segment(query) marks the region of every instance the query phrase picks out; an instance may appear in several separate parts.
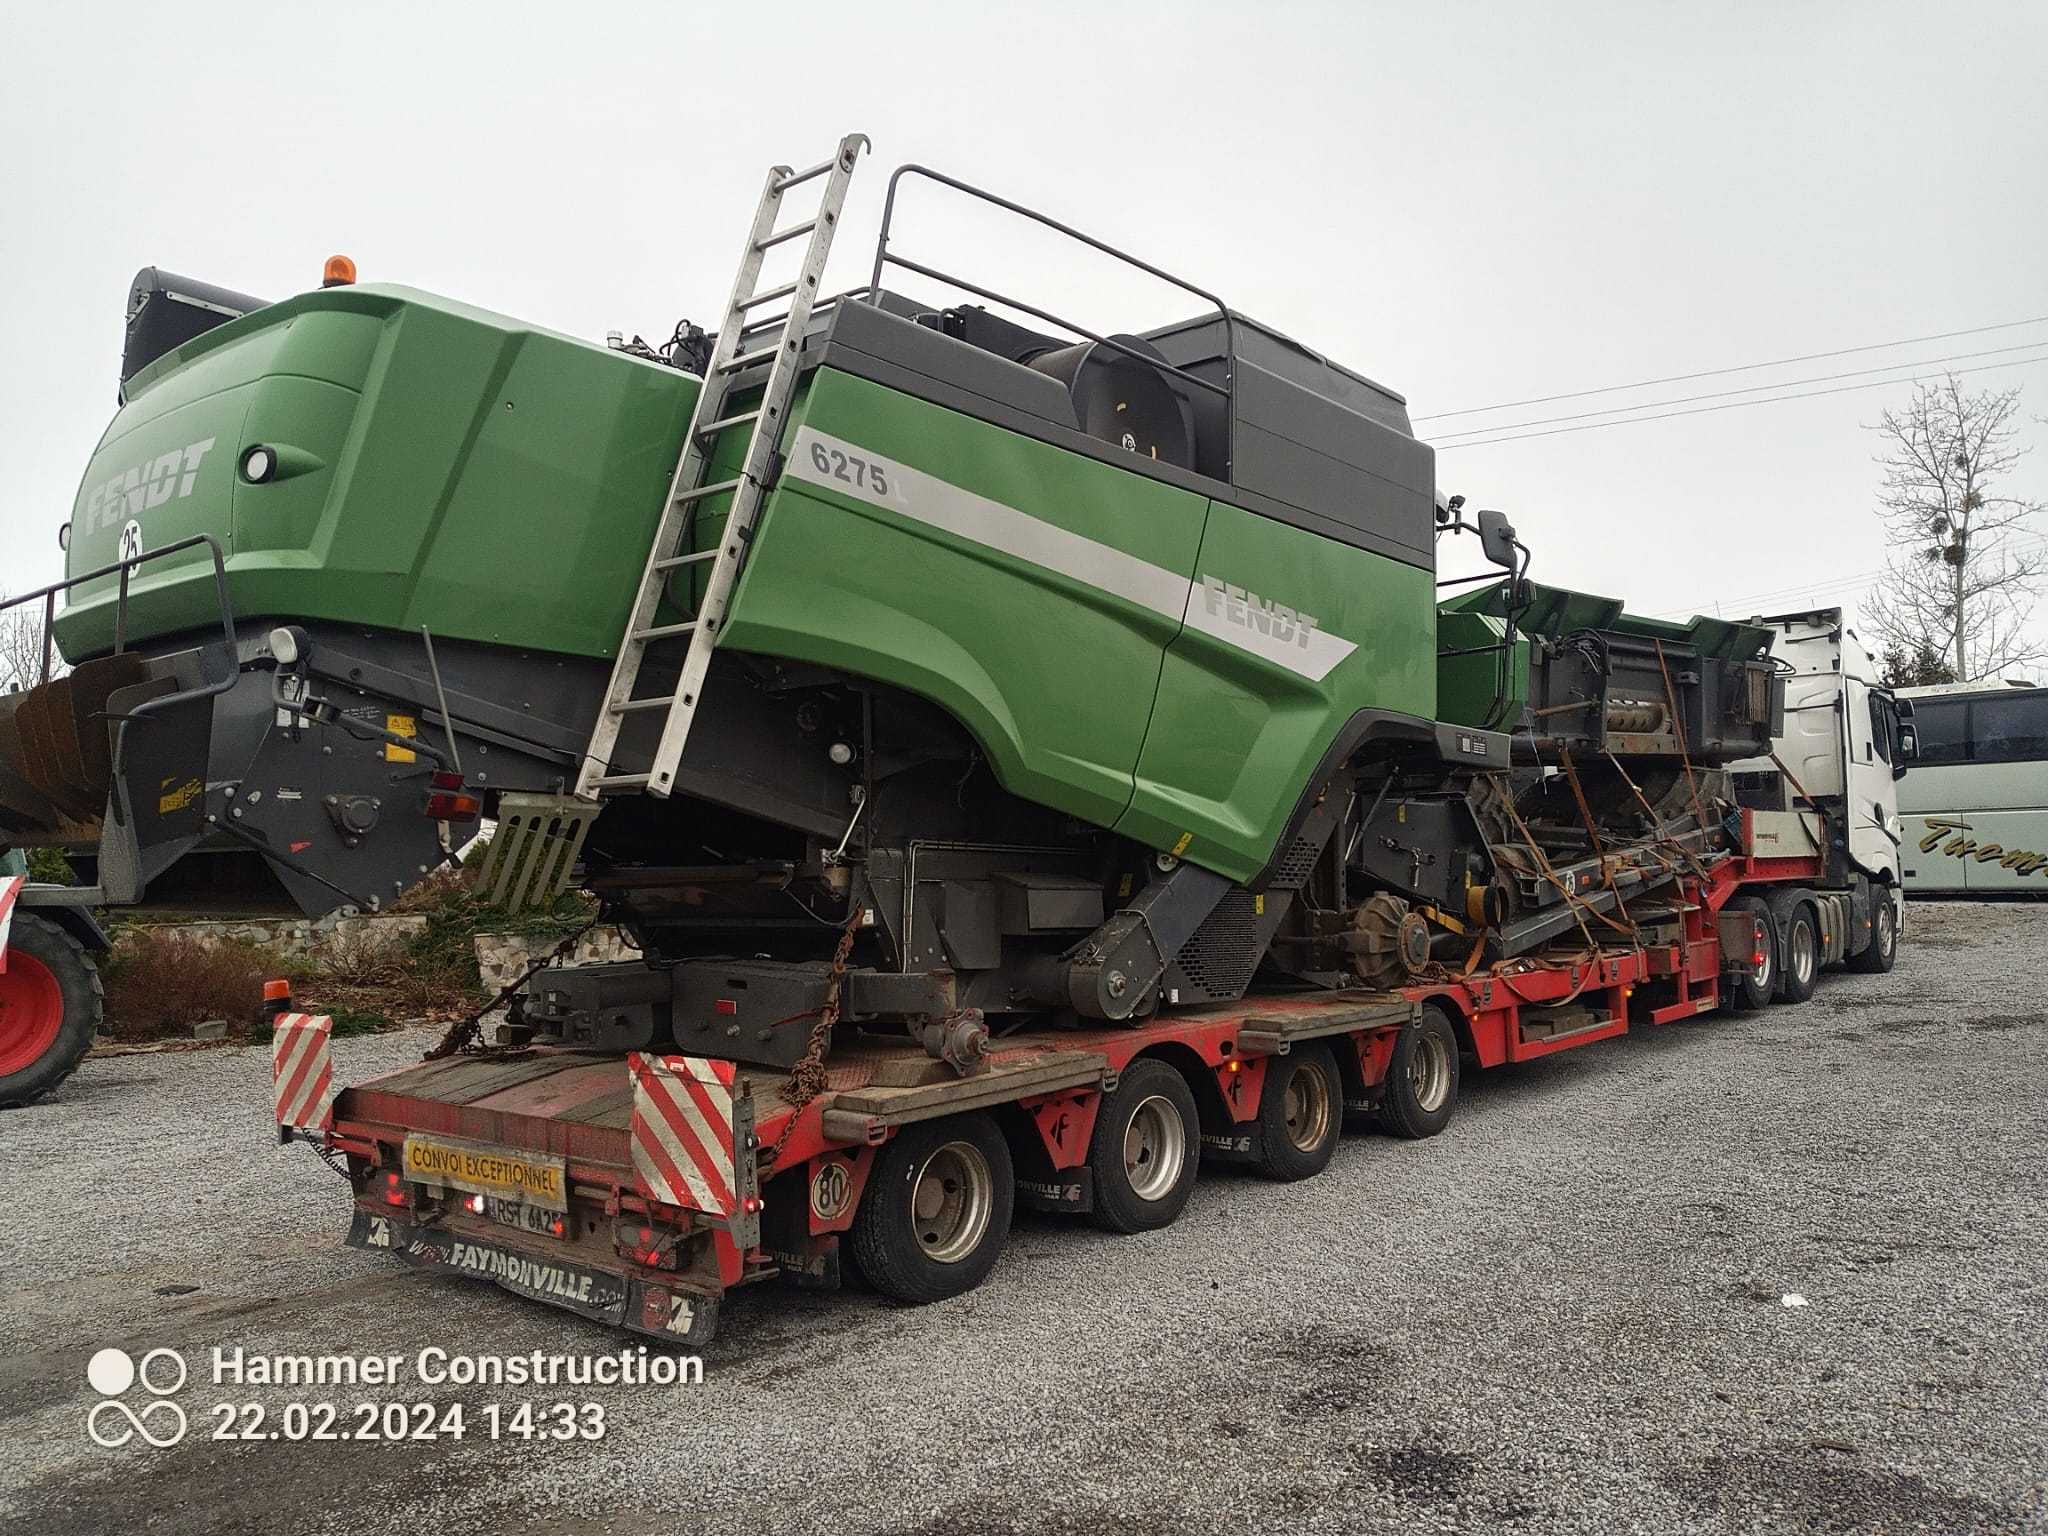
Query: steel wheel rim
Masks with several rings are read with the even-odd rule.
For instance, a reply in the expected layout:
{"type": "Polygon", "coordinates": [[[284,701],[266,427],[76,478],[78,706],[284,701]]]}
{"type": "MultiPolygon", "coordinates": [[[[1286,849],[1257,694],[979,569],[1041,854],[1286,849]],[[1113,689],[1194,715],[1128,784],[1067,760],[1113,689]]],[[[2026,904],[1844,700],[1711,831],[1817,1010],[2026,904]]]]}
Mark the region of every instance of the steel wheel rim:
{"type": "Polygon", "coordinates": [[[6,971],[0,973],[0,1078],[28,1069],[48,1051],[58,1037],[63,1019],[63,991],[53,971],[23,951],[15,950],[8,955],[6,971]]]}
{"type": "Polygon", "coordinates": [[[1809,922],[1794,925],[1791,962],[1795,980],[1803,986],[1813,975],[1816,943],[1813,930],[1809,922]]]}
{"type": "Polygon", "coordinates": [[[1896,940],[1895,919],[1889,901],[1879,907],[1877,915],[1878,925],[1877,938],[1880,956],[1890,956],[1895,946],[1896,940]]]}
{"type": "Polygon", "coordinates": [[[1327,1135],[1331,1117],[1331,1095],[1324,1074],[1312,1066],[1304,1065],[1293,1073],[1284,1091],[1282,1108],[1286,1134],[1297,1151],[1310,1152],[1319,1147],[1327,1135]]]}
{"type": "Polygon", "coordinates": [[[1774,981],[1773,970],[1774,966],[1773,949],[1770,939],[1766,936],[1761,946],[1762,959],[1754,964],[1751,968],[1754,981],[1758,988],[1768,990],[1774,981]]]}
{"type": "Polygon", "coordinates": [[[1425,1112],[1433,1112],[1441,1108],[1449,1093],[1450,1071],[1448,1049],[1441,1037],[1434,1034],[1424,1034],[1417,1037],[1409,1062],[1409,1078],[1411,1093],[1419,1109],[1425,1112]]]}
{"type": "Polygon", "coordinates": [[[966,1141],[951,1141],[939,1147],[925,1159],[912,1186],[910,1206],[914,1235],[925,1256],[940,1264],[960,1263],[977,1249],[988,1228],[993,1207],[994,1185],[989,1163],[979,1148],[966,1141]]]}
{"type": "Polygon", "coordinates": [[[1185,1163],[1185,1127],[1177,1108],[1164,1095],[1153,1095],[1141,1102],[1133,1113],[1124,1135],[1124,1167],[1128,1184],[1139,1200],[1156,1201],[1168,1196],[1178,1183],[1185,1163]]]}

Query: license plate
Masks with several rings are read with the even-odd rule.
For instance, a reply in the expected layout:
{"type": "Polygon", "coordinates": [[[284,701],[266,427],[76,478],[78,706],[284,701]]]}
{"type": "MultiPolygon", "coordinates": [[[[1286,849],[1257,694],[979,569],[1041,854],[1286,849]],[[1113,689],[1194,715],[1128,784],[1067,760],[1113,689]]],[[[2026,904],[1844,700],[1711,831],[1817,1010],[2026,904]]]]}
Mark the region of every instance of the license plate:
{"type": "Polygon", "coordinates": [[[441,1188],[451,1188],[502,1201],[563,1213],[567,1209],[566,1159],[452,1138],[408,1135],[403,1146],[404,1173],[409,1180],[441,1188]]]}
{"type": "Polygon", "coordinates": [[[563,1236],[562,1217],[545,1208],[516,1201],[485,1197],[484,1214],[492,1221],[525,1231],[552,1237],[563,1236]]]}

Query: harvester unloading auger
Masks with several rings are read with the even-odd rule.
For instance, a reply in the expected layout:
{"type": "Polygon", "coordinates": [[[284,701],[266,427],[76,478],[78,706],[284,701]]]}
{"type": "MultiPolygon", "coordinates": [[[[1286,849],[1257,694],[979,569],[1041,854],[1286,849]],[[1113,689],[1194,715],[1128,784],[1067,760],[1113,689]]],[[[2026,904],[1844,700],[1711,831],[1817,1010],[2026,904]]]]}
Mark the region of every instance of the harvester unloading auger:
{"type": "Polygon", "coordinates": [[[1536,587],[1507,520],[1436,496],[1433,451],[1413,436],[1402,397],[1225,306],[1217,297],[1027,209],[915,165],[894,173],[868,286],[822,299],[824,266],[864,138],[806,172],[771,171],[712,347],[602,349],[405,288],[341,284],[269,305],[146,269],[132,294],[122,402],[74,506],[58,638],[76,673],[0,704],[0,841],[72,848],[110,903],[247,901],[259,885],[309,912],[379,908],[443,863],[480,810],[499,823],[482,878],[506,901],[540,901],[576,880],[639,942],[648,963],[547,971],[522,1000],[513,1031],[624,1049],[662,1041],[774,1067],[797,1063],[829,994],[847,1027],[909,1031],[969,1071],[990,1026],[1027,1013],[1109,1022],[1242,995],[1256,974],[1315,988],[1389,984],[1437,965],[1462,970],[1657,917],[1655,892],[1716,848],[1727,796],[1714,764],[1767,751],[1780,699],[1761,628],[1629,619],[1613,602],[1536,587]],[[897,194],[913,183],[992,204],[1177,288],[1199,312],[1143,334],[1094,332],[901,253],[897,194]],[[1438,606],[1437,539],[1470,528],[1505,575],[1438,606]],[[941,293],[967,293],[1049,328],[1031,328],[941,293]]]}

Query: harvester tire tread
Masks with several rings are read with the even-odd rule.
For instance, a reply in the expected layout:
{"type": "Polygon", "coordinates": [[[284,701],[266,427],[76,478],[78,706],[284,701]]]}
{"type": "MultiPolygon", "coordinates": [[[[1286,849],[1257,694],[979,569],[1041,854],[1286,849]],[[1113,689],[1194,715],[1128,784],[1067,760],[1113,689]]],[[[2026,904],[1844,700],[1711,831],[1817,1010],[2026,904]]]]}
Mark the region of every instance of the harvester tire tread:
{"type": "Polygon", "coordinates": [[[9,955],[24,954],[41,963],[56,979],[63,1001],[63,1017],[52,1045],[35,1062],[0,1079],[0,1109],[23,1107],[54,1091],[76,1070],[96,1038],[104,1013],[103,978],[79,941],[63,928],[30,912],[17,911],[9,934],[9,955]]]}

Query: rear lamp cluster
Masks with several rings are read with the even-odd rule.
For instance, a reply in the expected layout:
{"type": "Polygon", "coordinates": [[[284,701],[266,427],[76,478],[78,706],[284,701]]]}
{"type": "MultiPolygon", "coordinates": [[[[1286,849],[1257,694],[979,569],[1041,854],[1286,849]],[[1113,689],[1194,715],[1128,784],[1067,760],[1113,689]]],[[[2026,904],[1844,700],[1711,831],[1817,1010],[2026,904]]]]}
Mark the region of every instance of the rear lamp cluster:
{"type": "Polygon", "coordinates": [[[481,813],[482,797],[466,789],[464,777],[461,773],[443,770],[433,772],[423,807],[424,814],[435,821],[463,823],[477,820],[481,813]]]}

